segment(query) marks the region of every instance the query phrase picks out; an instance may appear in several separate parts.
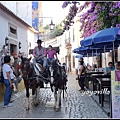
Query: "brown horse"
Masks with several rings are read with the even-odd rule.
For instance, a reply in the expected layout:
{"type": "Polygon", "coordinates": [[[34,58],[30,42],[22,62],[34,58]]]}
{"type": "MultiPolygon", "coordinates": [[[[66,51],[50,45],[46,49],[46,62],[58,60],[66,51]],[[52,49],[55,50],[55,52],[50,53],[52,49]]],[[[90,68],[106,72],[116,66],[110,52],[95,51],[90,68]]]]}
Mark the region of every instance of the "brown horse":
{"type": "Polygon", "coordinates": [[[36,65],[34,65],[31,61],[30,63],[31,58],[21,57],[21,67],[22,75],[24,82],[24,83],[26,90],[26,96],[28,99],[28,107],[27,109],[28,111],[30,107],[29,106],[30,105],[29,102],[29,95],[30,97],[29,89],[32,89],[32,92],[33,102],[36,107],[39,103],[38,94],[39,96],[40,88],[43,88],[44,86],[43,82],[47,82],[45,80],[47,79],[45,78],[41,75],[42,71],[42,69],[41,69],[42,67],[36,67],[36,65]]]}

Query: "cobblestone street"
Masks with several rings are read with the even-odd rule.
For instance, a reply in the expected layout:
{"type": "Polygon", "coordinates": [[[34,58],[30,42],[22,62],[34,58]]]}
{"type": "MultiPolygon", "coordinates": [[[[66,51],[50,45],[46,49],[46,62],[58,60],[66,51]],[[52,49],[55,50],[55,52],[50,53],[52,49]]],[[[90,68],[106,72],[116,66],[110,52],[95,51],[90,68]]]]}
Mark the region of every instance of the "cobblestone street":
{"type": "Polygon", "coordinates": [[[61,108],[59,112],[55,112],[53,108],[54,104],[54,99],[53,94],[50,89],[51,88],[44,89],[46,88],[42,88],[40,92],[40,96],[39,101],[40,99],[40,105],[36,107],[32,105],[32,99],[30,99],[31,101],[31,107],[29,111],[26,111],[26,103],[25,90],[24,90],[21,92],[14,94],[13,96],[14,100],[13,105],[14,106],[5,108],[3,106],[3,102],[0,103],[0,118],[54,118],[52,119],[57,118],[109,118],[103,110],[97,104],[93,99],[93,98],[88,95],[86,95],[82,96],[82,92],[81,94],[79,90],[78,81],[74,78],[77,76],[73,75],[69,75],[69,78],[67,86],[67,93],[69,94],[65,94],[65,98],[62,97],[62,103],[61,108]]]}

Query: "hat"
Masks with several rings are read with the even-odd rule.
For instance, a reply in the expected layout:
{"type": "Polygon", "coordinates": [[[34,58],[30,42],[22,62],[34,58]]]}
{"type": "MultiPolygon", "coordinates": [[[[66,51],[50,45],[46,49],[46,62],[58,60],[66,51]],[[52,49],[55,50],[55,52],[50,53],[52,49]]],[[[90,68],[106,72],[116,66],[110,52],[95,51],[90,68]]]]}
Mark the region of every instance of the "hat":
{"type": "Polygon", "coordinates": [[[38,38],[37,43],[42,43],[43,41],[39,39],[38,38]]]}

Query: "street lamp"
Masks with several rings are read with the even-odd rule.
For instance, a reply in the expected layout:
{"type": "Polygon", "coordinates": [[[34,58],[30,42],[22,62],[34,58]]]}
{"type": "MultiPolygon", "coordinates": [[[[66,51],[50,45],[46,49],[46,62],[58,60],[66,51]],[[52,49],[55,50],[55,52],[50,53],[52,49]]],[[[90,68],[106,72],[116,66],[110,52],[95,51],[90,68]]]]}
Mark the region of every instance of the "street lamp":
{"type": "Polygon", "coordinates": [[[50,30],[54,30],[55,24],[54,25],[52,19],[50,25],[49,23],[50,27],[50,30]]]}
{"type": "MultiPolygon", "coordinates": [[[[43,25],[43,23],[42,23],[44,18],[50,18],[51,19],[51,23],[49,24],[49,28],[50,32],[49,32],[51,35],[51,31],[52,33],[55,28],[55,24],[53,24],[53,22],[52,17],[38,17],[41,18],[42,22],[38,22],[41,24],[39,25],[43,25]]],[[[44,38],[43,42],[44,40],[44,45],[45,47],[45,42],[44,39],[45,40],[45,36],[48,36],[46,35],[45,34],[45,30],[44,32],[40,32],[40,29],[38,29],[38,32],[40,33],[44,33],[42,34],[41,34],[40,38],[42,35],[43,40],[44,38]]],[[[38,38],[39,38],[39,34],[38,34],[38,38]]],[[[42,26],[42,27],[43,27],[44,26],[42,26]]]]}
{"type": "Polygon", "coordinates": [[[21,49],[21,42],[19,42],[19,49],[21,49]]]}
{"type": "Polygon", "coordinates": [[[5,39],[5,43],[6,47],[8,44],[8,40],[9,40],[7,36],[5,39]]]}
{"type": "Polygon", "coordinates": [[[50,28],[50,30],[54,30],[55,24],[53,24],[53,22],[52,17],[38,17],[40,18],[44,18],[42,19],[49,18],[51,19],[51,23],[49,24],[50,28]]]}

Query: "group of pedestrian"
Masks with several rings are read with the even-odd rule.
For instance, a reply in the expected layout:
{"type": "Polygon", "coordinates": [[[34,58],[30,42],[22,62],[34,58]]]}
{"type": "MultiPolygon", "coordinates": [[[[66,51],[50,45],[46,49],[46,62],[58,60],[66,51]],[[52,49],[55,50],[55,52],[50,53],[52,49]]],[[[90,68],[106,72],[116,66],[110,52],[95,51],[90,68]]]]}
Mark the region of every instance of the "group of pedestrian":
{"type": "MultiPolygon", "coordinates": [[[[83,92],[84,90],[85,92],[85,84],[84,86],[85,79],[85,75],[87,70],[89,70],[85,64],[83,58],[80,58],[79,61],[78,68],[77,66],[76,72],[77,78],[76,78],[78,81],[78,83],[81,89],[79,91],[83,92]]],[[[120,61],[118,61],[117,63],[116,61],[115,67],[112,62],[109,62],[107,67],[105,67],[105,75],[111,75],[111,71],[117,70],[115,71],[120,71],[120,61]]]]}
{"type": "Polygon", "coordinates": [[[1,65],[0,63],[1,69],[1,79],[3,80],[1,80],[4,84],[6,88],[5,90],[4,97],[4,106],[5,108],[8,107],[12,106],[12,101],[15,101],[13,100],[12,99],[12,94],[15,89],[16,89],[16,92],[18,92],[18,82],[19,84],[22,79],[20,75],[21,75],[20,66],[20,56],[18,56],[16,52],[13,52],[11,56],[9,51],[6,51],[8,50],[4,47],[6,46],[4,44],[3,47],[1,51],[0,50],[1,56],[1,65]]]}

